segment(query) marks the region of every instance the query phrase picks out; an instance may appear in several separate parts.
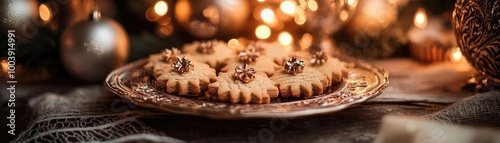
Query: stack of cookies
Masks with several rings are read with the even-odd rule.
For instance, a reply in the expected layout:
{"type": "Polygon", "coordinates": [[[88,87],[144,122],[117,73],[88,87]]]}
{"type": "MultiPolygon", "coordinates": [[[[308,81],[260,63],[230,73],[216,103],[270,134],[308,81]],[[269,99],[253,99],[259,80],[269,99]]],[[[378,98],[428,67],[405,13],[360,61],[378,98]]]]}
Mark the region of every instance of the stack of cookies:
{"type": "Polygon", "coordinates": [[[151,55],[148,59],[148,63],[144,66],[144,70],[149,74],[154,76],[157,87],[162,89],[169,93],[181,96],[204,96],[211,100],[233,103],[253,103],[257,104],[270,103],[272,98],[309,98],[313,96],[322,94],[326,88],[342,80],[343,73],[346,68],[346,64],[338,59],[327,55],[324,51],[319,51],[300,58],[295,57],[278,44],[274,43],[255,42],[247,45],[244,49],[239,51],[229,48],[226,42],[215,40],[209,41],[197,41],[183,46],[181,51],[175,48],[163,50],[161,53],[151,55]]]}

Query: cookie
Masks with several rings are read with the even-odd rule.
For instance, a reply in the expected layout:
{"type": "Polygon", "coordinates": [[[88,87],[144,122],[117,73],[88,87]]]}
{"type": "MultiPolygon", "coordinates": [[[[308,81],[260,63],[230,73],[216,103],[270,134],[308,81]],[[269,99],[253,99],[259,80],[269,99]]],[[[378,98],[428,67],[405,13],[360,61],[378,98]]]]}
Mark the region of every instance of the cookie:
{"type": "Polygon", "coordinates": [[[328,85],[332,85],[331,84],[340,82],[342,80],[343,74],[346,70],[346,63],[341,61],[337,58],[329,56],[328,56],[322,52],[317,52],[313,54],[308,66],[316,70],[324,75],[328,78],[328,85]]]}
{"type": "MultiPolygon", "coordinates": [[[[275,72],[276,70],[280,68],[280,66],[275,63],[270,59],[266,57],[259,57],[255,59],[254,58],[254,62],[248,64],[250,68],[254,68],[257,72],[259,74],[265,75],[268,76],[272,76],[275,72]]],[[[226,65],[222,68],[221,67],[220,72],[226,72],[229,74],[234,74],[234,68],[239,65],[244,64],[246,63],[238,58],[231,58],[233,59],[228,60],[226,65]]]]}
{"type": "Polygon", "coordinates": [[[153,72],[154,78],[155,76],[157,86],[164,87],[166,92],[175,94],[180,95],[192,95],[197,96],[199,95],[208,88],[208,84],[216,80],[215,70],[211,68],[206,64],[189,60],[185,58],[181,58],[179,57],[176,62],[174,62],[170,68],[163,68],[158,66],[154,68],[153,72]]]}
{"type": "Polygon", "coordinates": [[[304,67],[303,61],[297,60],[295,57],[287,61],[285,65],[285,69],[279,70],[273,76],[269,78],[277,83],[275,84],[279,89],[281,97],[287,98],[288,97],[300,97],[309,98],[314,95],[322,94],[324,89],[328,86],[328,80],[326,76],[315,70],[309,67],[304,67]]]}
{"type": "Polygon", "coordinates": [[[176,60],[177,56],[182,56],[177,48],[173,48],[171,49],[165,49],[163,50],[159,53],[150,55],[148,58],[148,62],[143,66],[143,68],[148,74],[152,75],[154,67],[166,67],[166,68],[170,67],[171,63],[172,63],[176,60]]]}
{"type": "Polygon", "coordinates": [[[183,53],[191,55],[192,58],[193,56],[193,60],[208,64],[211,68],[217,69],[226,63],[226,59],[233,57],[235,57],[236,53],[236,51],[232,49],[229,48],[225,42],[216,40],[213,40],[209,41],[196,41],[192,43],[188,44],[185,44],[182,49],[183,53]]]}
{"type": "Polygon", "coordinates": [[[270,103],[271,99],[278,96],[279,92],[278,88],[274,84],[276,83],[263,75],[255,74],[255,78],[253,80],[246,83],[243,81],[237,80],[233,75],[226,73],[219,73],[219,75],[216,82],[209,84],[208,89],[206,95],[209,99],[213,99],[218,101],[234,103],[253,103],[257,104],[270,103]]]}
{"type": "Polygon", "coordinates": [[[264,42],[257,42],[256,45],[262,47],[262,52],[261,52],[264,57],[267,57],[271,59],[277,64],[281,65],[285,63],[291,56],[290,52],[286,50],[286,48],[276,42],[272,43],[264,42]]]}

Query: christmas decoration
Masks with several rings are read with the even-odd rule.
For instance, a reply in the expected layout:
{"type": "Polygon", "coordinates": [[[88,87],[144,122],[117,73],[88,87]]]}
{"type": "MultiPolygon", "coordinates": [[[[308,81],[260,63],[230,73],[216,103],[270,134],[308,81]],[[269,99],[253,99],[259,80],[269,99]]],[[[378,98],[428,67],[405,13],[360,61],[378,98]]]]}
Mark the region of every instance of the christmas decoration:
{"type": "Polygon", "coordinates": [[[15,30],[17,34],[16,39],[20,39],[23,38],[25,43],[29,39],[33,38],[38,32],[39,27],[43,26],[43,24],[38,18],[38,13],[37,0],[2,0],[0,3],[0,30],[3,32],[9,30],[15,30]]]}
{"type": "Polygon", "coordinates": [[[234,78],[238,80],[243,81],[245,83],[247,83],[251,81],[255,78],[255,74],[258,72],[253,69],[255,68],[248,68],[248,64],[243,64],[245,65],[238,65],[235,69],[234,78]]]}
{"type": "MultiPolygon", "coordinates": [[[[72,0],[68,1],[49,1],[41,5],[47,6],[46,16],[50,18],[46,20],[49,21],[48,25],[52,31],[61,34],[63,30],[72,25],[80,21],[88,19],[88,13],[91,13],[95,4],[93,0],[72,0]]],[[[42,18],[42,13],[40,15],[42,18]]]]}
{"type": "Polygon", "coordinates": [[[190,60],[185,57],[182,58],[178,57],[177,56],[177,61],[170,66],[174,67],[174,71],[175,70],[180,74],[182,75],[190,71],[194,66],[194,64],[190,61],[192,60],[190,60]]]}
{"type": "Polygon", "coordinates": [[[223,37],[233,35],[243,29],[247,22],[250,11],[249,10],[249,5],[247,0],[233,0],[229,1],[209,0],[197,1],[199,0],[179,0],[175,7],[175,18],[185,30],[189,32],[193,36],[197,38],[204,39],[212,38],[214,35],[223,37]]]}
{"type": "Polygon", "coordinates": [[[198,46],[197,50],[199,53],[210,54],[214,53],[214,47],[218,42],[218,40],[210,40],[208,41],[201,41],[200,45],[198,46]]]}
{"type": "Polygon", "coordinates": [[[497,0],[467,0],[469,1],[460,0],[455,3],[455,9],[453,13],[453,18],[452,22],[457,42],[463,54],[469,63],[478,70],[480,75],[475,79],[481,79],[476,81],[478,86],[477,89],[483,91],[498,89],[500,84],[500,22],[498,21],[500,17],[500,7],[497,0]]]}
{"type": "Polygon", "coordinates": [[[260,56],[260,52],[257,51],[256,48],[250,48],[246,49],[246,50],[239,53],[239,58],[241,62],[248,63],[252,63],[256,62],[257,58],[260,56]]]}
{"type": "Polygon", "coordinates": [[[180,55],[181,51],[176,48],[172,48],[172,50],[169,49],[165,49],[162,51],[164,59],[165,59],[165,62],[170,63],[174,62],[179,55],[180,55]]]}
{"type": "Polygon", "coordinates": [[[323,51],[318,51],[316,52],[315,52],[312,54],[311,63],[316,65],[320,65],[325,63],[326,62],[328,58],[325,52],[323,51]]]}
{"type": "Polygon", "coordinates": [[[96,81],[104,79],[110,71],[124,64],[127,59],[129,50],[129,40],[126,32],[120,24],[111,19],[105,18],[101,19],[99,10],[95,9],[94,10],[91,15],[91,20],[79,22],[67,29],[63,34],[61,38],[61,50],[60,48],[61,59],[68,72],[79,79],[87,81],[96,81]]]}
{"type": "Polygon", "coordinates": [[[305,66],[303,61],[299,60],[295,57],[293,57],[287,61],[284,66],[285,70],[288,74],[295,75],[298,73],[302,72],[305,66]]]}

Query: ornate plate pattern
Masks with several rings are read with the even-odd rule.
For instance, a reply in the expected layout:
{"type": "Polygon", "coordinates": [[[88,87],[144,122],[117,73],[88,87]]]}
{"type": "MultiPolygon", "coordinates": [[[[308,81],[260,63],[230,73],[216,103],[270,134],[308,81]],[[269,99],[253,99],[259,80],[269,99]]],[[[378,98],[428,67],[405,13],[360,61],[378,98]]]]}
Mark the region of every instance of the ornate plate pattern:
{"type": "Polygon", "coordinates": [[[348,73],[343,79],[341,83],[334,85],[334,89],[326,90],[327,94],[313,96],[313,98],[301,100],[289,100],[287,101],[282,99],[274,100],[269,104],[233,104],[210,101],[199,98],[183,97],[166,93],[155,88],[151,81],[151,77],[142,70],[142,66],[148,61],[144,59],[129,64],[110,73],[104,82],[105,86],[111,91],[121,97],[141,106],[160,110],[175,113],[202,116],[213,118],[225,119],[246,118],[271,118],[276,117],[287,118],[329,113],[339,111],[353,105],[358,104],[375,97],[382,93],[389,83],[388,78],[389,74],[386,70],[378,68],[364,62],[358,61],[351,61],[353,67],[348,69],[348,73]]]}

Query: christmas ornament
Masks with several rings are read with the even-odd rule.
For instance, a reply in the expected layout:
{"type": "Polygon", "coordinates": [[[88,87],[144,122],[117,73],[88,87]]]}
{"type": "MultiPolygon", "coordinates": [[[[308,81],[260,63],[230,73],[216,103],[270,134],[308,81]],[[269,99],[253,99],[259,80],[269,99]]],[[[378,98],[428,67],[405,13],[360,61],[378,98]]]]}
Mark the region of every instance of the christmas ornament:
{"type": "Polygon", "coordinates": [[[43,23],[38,20],[38,13],[37,0],[0,0],[0,30],[3,32],[9,30],[16,30],[16,39],[24,38],[29,39],[35,36],[38,32],[38,27],[43,26],[43,23]]]}
{"type": "Polygon", "coordinates": [[[190,60],[185,57],[182,58],[178,57],[177,56],[177,61],[170,66],[174,67],[174,71],[175,70],[180,74],[182,75],[188,72],[193,68],[194,68],[194,64],[190,60]]]}
{"type": "Polygon", "coordinates": [[[293,57],[287,61],[284,66],[285,70],[288,74],[295,75],[298,73],[302,72],[305,66],[303,61],[297,59],[296,57],[293,57]]]}
{"type": "Polygon", "coordinates": [[[250,48],[246,49],[246,50],[239,53],[239,58],[241,62],[248,63],[252,63],[256,62],[257,58],[260,56],[260,52],[257,51],[256,48],[250,48]]]}
{"type": "Polygon", "coordinates": [[[110,71],[124,64],[128,58],[129,48],[129,40],[126,32],[120,24],[111,19],[105,18],[101,19],[99,10],[95,9],[92,13],[89,21],[82,21],[75,24],[66,29],[61,38],[61,50],[60,52],[63,64],[66,67],[67,71],[77,78],[87,81],[96,81],[104,79],[110,71]]]}
{"type": "Polygon", "coordinates": [[[49,23],[48,24],[51,30],[59,34],[63,32],[64,29],[80,21],[85,20],[88,18],[88,14],[92,12],[95,2],[92,0],[72,0],[68,1],[49,1],[45,3],[44,3],[48,8],[52,18],[51,18],[49,23]]]}
{"type": "Polygon", "coordinates": [[[315,52],[312,54],[311,63],[316,65],[320,65],[325,63],[327,60],[327,56],[325,52],[321,51],[316,51],[318,52],[315,52]]]}
{"type": "Polygon", "coordinates": [[[251,81],[255,78],[255,74],[258,72],[253,69],[255,68],[248,68],[248,64],[243,64],[245,65],[238,65],[235,69],[234,78],[238,80],[243,81],[245,83],[247,83],[251,81]]]}
{"type": "Polygon", "coordinates": [[[214,36],[231,36],[239,32],[246,25],[250,11],[248,1],[246,0],[232,0],[228,1],[224,0],[205,0],[201,1],[197,0],[180,0],[176,3],[175,10],[175,18],[185,30],[189,32],[193,36],[197,38],[204,39],[212,38],[214,36]]]}
{"type": "Polygon", "coordinates": [[[481,91],[486,91],[496,89],[500,89],[500,9],[500,5],[498,4],[498,0],[458,0],[455,4],[455,9],[453,13],[453,18],[452,22],[457,42],[463,54],[469,63],[478,70],[480,75],[476,79],[477,85],[477,89],[481,91]]]}

